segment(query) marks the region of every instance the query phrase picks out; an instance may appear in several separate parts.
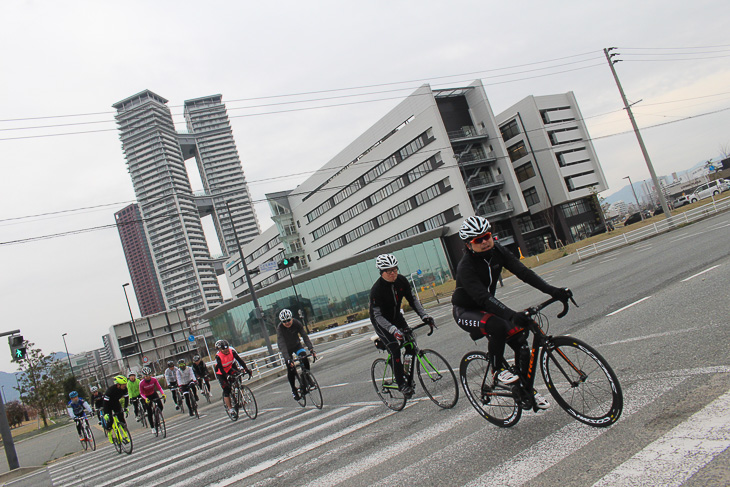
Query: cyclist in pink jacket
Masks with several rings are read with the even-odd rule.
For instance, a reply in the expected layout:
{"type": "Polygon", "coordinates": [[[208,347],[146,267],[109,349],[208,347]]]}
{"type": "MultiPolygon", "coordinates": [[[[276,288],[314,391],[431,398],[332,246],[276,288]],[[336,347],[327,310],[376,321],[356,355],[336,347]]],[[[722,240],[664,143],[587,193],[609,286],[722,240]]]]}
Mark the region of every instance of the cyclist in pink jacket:
{"type": "Polygon", "coordinates": [[[156,378],[152,376],[152,370],[148,367],[144,367],[142,370],[143,379],[140,381],[139,388],[140,395],[143,400],[143,405],[148,417],[149,423],[153,433],[155,428],[154,426],[152,402],[150,401],[155,401],[159,409],[162,410],[163,406],[161,398],[166,399],[164,392],[156,378]]]}

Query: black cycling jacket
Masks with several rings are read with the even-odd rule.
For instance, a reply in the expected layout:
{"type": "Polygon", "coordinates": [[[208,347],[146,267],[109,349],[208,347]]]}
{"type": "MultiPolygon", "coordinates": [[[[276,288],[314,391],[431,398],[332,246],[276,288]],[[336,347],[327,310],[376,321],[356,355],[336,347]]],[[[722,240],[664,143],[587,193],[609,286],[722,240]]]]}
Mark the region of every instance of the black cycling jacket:
{"type": "Polygon", "coordinates": [[[302,323],[294,317],[292,325],[288,328],[281,323],[277,327],[277,343],[279,351],[285,360],[289,360],[291,358],[291,354],[302,348],[301,342],[299,338],[301,336],[310,352],[313,350],[313,345],[302,323]]]}
{"type": "Polygon", "coordinates": [[[401,303],[404,298],[422,319],[428,316],[421,304],[413,295],[409,281],[405,276],[399,274],[392,284],[381,277],[373,285],[370,292],[369,315],[373,326],[386,332],[392,334],[399,329],[405,329],[407,324],[401,312],[401,303]]]}
{"type": "Polygon", "coordinates": [[[520,262],[511,252],[495,242],[494,246],[491,250],[477,254],[468,250],[457,265],[456,287],[452,297],[452,305],[468,309],[476,309],[496,315],[509,321],[517,313],[494,297],[499,276],[504,267],[524,282],[547,294],[551,294],[559,289],[548,284],[533,271],[520,262]]]}

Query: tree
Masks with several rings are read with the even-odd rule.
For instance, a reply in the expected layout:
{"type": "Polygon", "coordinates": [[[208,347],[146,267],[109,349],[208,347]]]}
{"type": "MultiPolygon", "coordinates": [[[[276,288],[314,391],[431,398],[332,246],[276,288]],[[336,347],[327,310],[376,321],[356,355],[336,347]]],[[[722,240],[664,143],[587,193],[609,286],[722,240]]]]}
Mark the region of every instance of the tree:
{"type": "Polygon", "coordinates": [[[19,401],[15,400],[5,404],[6,414],[8,421],[10,428],[21,425],[27,415],[27,414],[23,405],[19,401]]]}
{"type": "Polygon", "coordinates": [[[50,410],[61,406],[63,389],[63,380],[66,374],[63,370],[63,364],[44,354],[39,348],[34,348],[34,343],[28,343],[26,359],[19,361],[19,369],[22,373],[19,378],[19,391],[25,403],[35,408],[43,420],[44,426],[49,426],[47,421],[50,410]]]}

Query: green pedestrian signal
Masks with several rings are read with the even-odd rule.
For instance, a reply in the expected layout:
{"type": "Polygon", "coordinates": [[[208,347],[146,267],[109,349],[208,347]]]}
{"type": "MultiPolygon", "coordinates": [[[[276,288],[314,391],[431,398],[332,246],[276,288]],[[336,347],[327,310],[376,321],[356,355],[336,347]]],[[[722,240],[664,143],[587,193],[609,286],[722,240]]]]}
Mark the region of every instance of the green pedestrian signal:
{"type": "Polygon", "coordinates": [[[9,336],[8,340],[10,347],[12,360],[17,362],[26,358],[27,348],[24,340],[22,336],[18,335],[14,336],[9,336]]]}

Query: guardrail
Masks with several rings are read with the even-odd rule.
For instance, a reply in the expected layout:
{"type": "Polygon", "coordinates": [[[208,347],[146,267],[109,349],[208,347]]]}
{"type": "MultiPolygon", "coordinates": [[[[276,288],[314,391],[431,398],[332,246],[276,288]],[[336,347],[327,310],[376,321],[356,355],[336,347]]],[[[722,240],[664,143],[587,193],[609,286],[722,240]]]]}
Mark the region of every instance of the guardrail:
{"type": "Polygon", "coordinates": [[[716,200],[712,196],[712,202],[694,209],[686,211],[676,216],[673,216],[631,232],[627,232],[621,235],[598,242],[588,246],[577,249],[578,261],[596,255],[663,233],[676,229],[678,225],[689,223],[702,219],[714,214],[730,209],[730,197],[726,197],[722,199],[716,200]]]}
{"type": "MultiPolygon", "coordinates": [[[[252,378],[257,380],[279,372],[283,370],[285,366],[283,357],[278,350],[278,346],[274,343],[272,347],[275,351],[274,355],[259,356],[263,353],[267,353],[267,349],[265,346],[239,354],[244,359],[251,369],[253,376],[252,378]]],[[[309,334],[310,339],[314,345],[326,341],[330,341],[357,333],[361,333],[369,331],[373,331],[369,319],[366,319],[309,334]]],[[[215,360],[205,364],[211,367],[215,367],[215,360]]]]}

